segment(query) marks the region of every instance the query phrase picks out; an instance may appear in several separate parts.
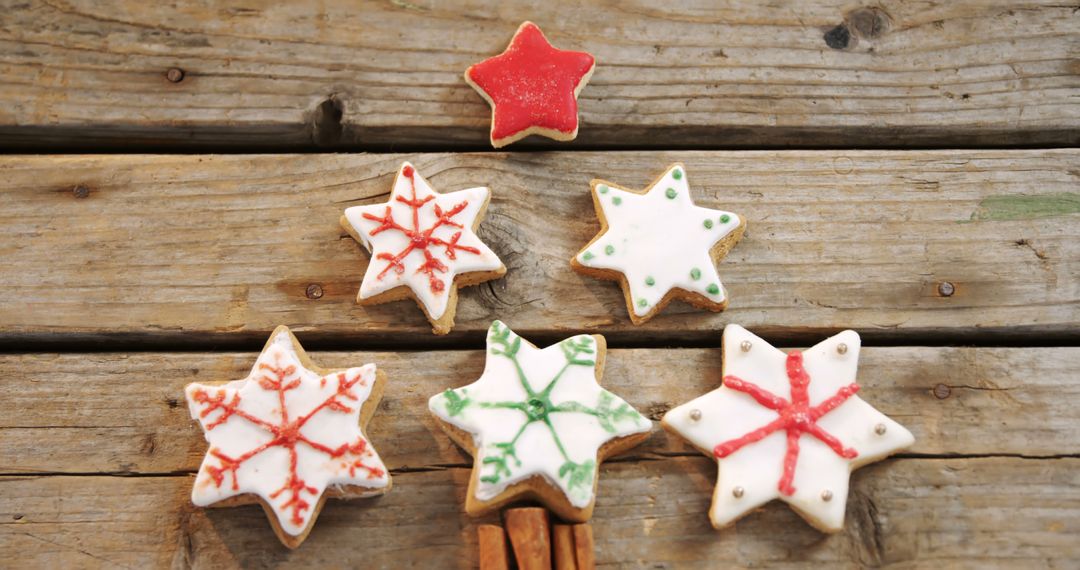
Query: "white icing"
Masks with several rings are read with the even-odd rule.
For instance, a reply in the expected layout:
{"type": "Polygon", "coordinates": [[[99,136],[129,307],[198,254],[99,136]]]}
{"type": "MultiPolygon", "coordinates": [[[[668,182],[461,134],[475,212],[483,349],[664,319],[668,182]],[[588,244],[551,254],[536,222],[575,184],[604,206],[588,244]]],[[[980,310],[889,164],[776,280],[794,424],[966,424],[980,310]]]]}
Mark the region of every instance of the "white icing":
{"type": "Polygon", "coordinates": [[[593,191],[609,227],[595,242],[577,255],[577,262],[586,267],[618,271],[624,274],[629,285],[633,314],[644,317],[672,289],[681,289],[701,294],[712,302],[719,303],[725,299],[725,292],[710,254],[712,247],[740,226],[740,218],[733,213],[696,206],[691,197],[684,166],[677,164],[669,168],[662,178],[642,194],[622,190],[604,183],[595,185],[593,191]]]}
{"type": "MultiPolygon", "coordinates": [[[[774,499],[781,499],[812,520],[817,527],[832,531],[842,529],[851,470],[891,454],[912,444],[915,440],[909,431],[854,395],[818,420],[817,425],[859,454],[853,460],[842,457],[812,435],[802,433],[793,484],[796,492],[789,497],[778,490],[787,446],[785,430],[779,430],[718,460],[719,470],[710,516],[715,527],[726,526],[751,510],[774,499]],[[737,486],[743,489],[741,498],[734,495],[737,486]],[[830,492],[831,500],[823,499],[830,492]]],[[[724,386],[668,411],[662,422],[709,455],[718,444],[735,439],[764,426],[778,417],[776,412],[761,405],[748,394],[724,386]],[[700,420],[692,420],[692,410],[701,410],[700,420]]],[[[723,333],[724,376],[735,376],[790,401],[791,393],[786,364],[787,355],[738,325],[728,325],[723,333]],[[750,351],[742,351],[741,344],[750,341],[750,351]]],[[[810,378],[808,390],[810,406],[816,406],[836,393],[841,388],[855,382],[860,344],[859,334],[849,330],[829,338],[803,352],[803,366],[810,378]],[[842,355],[836,347],[845,343],[848,349],[842,355]]]]}
{"type": "Polygon", "coordinates": [[[481,465],[475,497],[484,501],[493,499],[511,485],[539,474],[550,484],[563,492],[574,508],[584,508],[594,500],[593,483],[599,447],[612,439],[648,432],[652,424],[619,397],[602,388],[596,380],[595,357],[596,342],[590,335],[579,335],[543,349],[535,348],[496,320],[489,332],[486,366],[482,375],[475,383],[431,397],[428,408],[439,418],[472,434],[481,465]],[[554,379],[559,378],[549,396],[551,405],[558,407],[573,401],[588,409],[623,410],[621,417],[609,417],[608,430],[597,415],[579,411],[549,412],[551,428],[542,420],[530,421],[526,413],[519,409],[483,407],[491,403],[523,402],[529,399],[513,360],[499,353],[505,346],[493,340],[501,331],[507,333],[507,343],[519,342],[517,357],[520,368],[534,393],[544,392],[554,379]],[[515,445],[517,457],[506,458],[511,475],[502,474],[495,482],[483,479],[496,473],[496,466],[484,461],[502,456],[497,444],[511,441],[521,432],[515,445]],[[569,461],[579,466],[593,461],[587,477],[575,485],[565,467],[569,461]],[[591,364],[570,364],[563,347],[580,342],[594,351],[580,353],[575,359],[591,364]],[[470,402],[455,414],[449,394],[461,399],[468,398],[470,402]],[[566,454],[559,450],[558,441],[566,454]]]}
{"type": "Polygon", "coordinates": [[[387,203],[350,207],[343,214],[359,235],[364,245],[372,253],[360,290],[360,297],[366,299],[400,286],[408,286],[420,301],[432,319],[439,319],[445,313],[454,277],[463,273],[499,270],[502,266],[501,260],[477,237],[473,230],[476,219],[490,196],[489,188],[479,187],[443,194],[436,193],[428,183],[410,163],[404,162],[396,176],[390,198],[387,203]],[[460,231],[457,245],[479,249],[479,254],[458,250],[454,252],[454,259],[447,255],[445,246],[431,244],[426,250],[447,269],[435,274],[445,286],[441,291],[433,291],[428,275],[417,271],[425,262],[424,249],[415,249],[402,259],[404,271],[399,273],[392,268],[380,277],[389,262],[378,258],[383,254],[393,256],[405,250],[410,245],[410,238],[401,231],[390,229],[371,235],[372,231],[380,227],[382,222],[366,219],[364,213],[383,219],[388,205],[394,220],[403,227],[413,231],[413,209],[398,199],[413,199],[413,185],[403,171],[407,168],[414,168],[415,198],[422,200],[428,197],[435,197],[418,209],[418,226],[422,231],[431,228],[437,221],[436,207],[447,213],[462,202],[467,202],[465,209],[453,216],[452,221],[460,226],[442,225],[434,230],[432,237],[448,242],[460,231]]]}
{"type": "Polygon", "coordinates": [[[255,494],[271,507],[284,531],[293,536],[300,535],[307,526],[324,491],[329,485],[355,485],[376,489],[385,488],[390,482],[383,462],[359,429],[359,415],[376,379],[376,366],[372,364],[322,376],[303,367],[287,329],[276,333],[246,378],[218,386],[191,384],[185,390],[191,414],[201,424],[210,447],[203,461],[192,492],[192,502],[202,507],[239,494],[255,494]],[[236,471],[237,489],[233,489],[231,472],[226,471],[219,487],[212,478],[211,469],[223,467],[223,462],[214,451],[237,460],[246,453],[275,440],[271,430],[234,413],[223,422],[211,428],[227,411],[219,407],[202,416],[209,405],[198,401],[198,393],[215,397],[223,394],[227,403],[239,396],[237,409],[278,428],[283,424],[278,390],[264,387],[260,381],[269,374],[263,366],[294,367],[294,371],[286,375],[283,385],[299,382],[297,387],[284,391],[285,406],[291,423],[306,415],[331,398],[345,408],[323,407],[302,425],[299,432],[306,439],[334,450],[363,441],[366,448],[360,453],[346,451],[334,457],[301,441],[292,445],[297,454],[296,476],[316,492],[301,491],[298,496],[311,506],[299,512],[302,520],[298,525],[293,519],[294,509],[285,505],[293,494],[287,490],[274,496],[290,479],[290,454],[288,445],[273,445],[244,461],[236,471]],[[359,377],[348,390],[354,398],[337,394],[342,377],[349,383],[359,377]],[[378,472],[358,468],[352,476],[348,468],[356,460],[378,472]]]}

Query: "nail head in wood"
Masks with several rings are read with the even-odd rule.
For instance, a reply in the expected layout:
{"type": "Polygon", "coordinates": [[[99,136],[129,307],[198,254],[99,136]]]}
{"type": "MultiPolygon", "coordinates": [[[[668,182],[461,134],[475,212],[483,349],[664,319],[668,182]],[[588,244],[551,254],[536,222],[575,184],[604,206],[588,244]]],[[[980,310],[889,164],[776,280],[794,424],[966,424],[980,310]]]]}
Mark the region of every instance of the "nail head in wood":
{"type": "Polygon", "coordinates": [[[80,184],[74,187],[72,191],[75,198],[82,199],[88,197],[90,191],[88,187],[84,185],[80,184]]]}
{"type": "Polygon", "coordinates": [[[177,83],[182,82],[185,76],[185,72],[181,68],[173,67],[167,70],[166,75],[167,80],[173,83],[177,83]]]}
{"type": "Polygon", "coordinates": [[[305,294],[307,298],[315,300],[321,298],[323,295],[323,288],[318,284],[309,284],[305,290],[305,294]]]}
{"type": "Polygon", "coordinates": [[[944,399],[948,398],[951,394],[951,388],[944,384],[939,383],[933,388],[933,392],[934,396],[938,399],[944,399]]]}
{"type": "Polygon", "coordinates": [[[955,291],[955,286],[950,282],[946,282],[939,283],[938,288],[939,294],[944,297],[949,297],[953,295],[955,291]]]}

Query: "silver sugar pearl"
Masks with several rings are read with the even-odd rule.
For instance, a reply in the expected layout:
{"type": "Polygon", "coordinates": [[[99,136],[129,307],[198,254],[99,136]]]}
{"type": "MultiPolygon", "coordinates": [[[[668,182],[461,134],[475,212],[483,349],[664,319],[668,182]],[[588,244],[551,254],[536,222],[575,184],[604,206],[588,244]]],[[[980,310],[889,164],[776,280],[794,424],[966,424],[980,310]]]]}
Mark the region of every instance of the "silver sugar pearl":
{"type": "Polygon", "coordinates": [[[698,409],[692,409],[689,413],[689,419],[696,422],[700,420],[702,416],[702,412],[698,409]]]}
{"type": "Polygon", "coordinates": [[[821,495],[821,499],[826,502],[831,501],[832,497],[833,499],[833,494],[831,490],[825,489],[827,490],[822,491],[821,495]]]}
{"type": "Polygon", "coordinates": [[[740,347],[743,352],[748,352],[752,349],[752,344],[749,340],[745,340],[741,342],[740,347]]]}
{"type": "Polygon", "coordinates": [[[744,488],[740,486],[738,486],[733,488],[732,493],[735,498],[741,498],[744,494],[744,488]]]}
{"type": "Polygon", "coordinates": [[[842,355],[844,354],[848,351],[848,347],[845,343],[841,343],[837,345],[836,349],[838,353],[842,355]]]}
{"type": "Polygon", "coordinates": [[[880,423],[875,426],[874,431],[878,436],[883,435],[886,433],[887,429],[886,425],[882,423],[880,423]]]}

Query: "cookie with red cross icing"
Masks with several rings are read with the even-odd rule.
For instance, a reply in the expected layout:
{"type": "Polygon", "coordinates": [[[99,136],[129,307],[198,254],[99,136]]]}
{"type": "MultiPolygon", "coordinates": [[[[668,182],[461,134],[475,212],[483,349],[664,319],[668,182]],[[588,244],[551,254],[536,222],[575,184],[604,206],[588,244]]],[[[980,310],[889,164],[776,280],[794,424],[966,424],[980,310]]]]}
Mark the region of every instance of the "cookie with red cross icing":
{"type": "Polygon", "coordinates": [[[465,73],[465,81],[480,93],[492,107],[491,142],[496,149],[535,134],[561,141],[574,140],[578,131],[578,115],[577,96],[590,78],[595,67],[595,59],[590,53],[556,49],[548,41],[538,26],[531,22],[525,22],[520,25],[510,44],[503,53],[469,67],[465,73]]]}
{"type": "Polygon", "coordinates": [[[476,284],[501,277],[507,270],[497,256],[475,233],[484,215],[491,193],[487,187],[479,187],[443,194],[437,193],[410,163],[404,162],[396,175],[389,200],[384,203],[346,208],[340,221],[345,230],[372,254],[358,293],[357,302],[365,306],[411,298],[417,302],[430,322],[435,334],[446,334],[451,330],[456,312],[458,288],[476,284]]]}
{"type": "Polygon", "coordinates": [[[315,367],[288,328],[282,325],[274,331],[247,377],[227,383],[192,383],[185,390],[191,416],[202,426],[209,447],[195,480],[191,501],[198,506],[228,506],[260,502],[278,538],[289,548],[297,548],[308,536],[327,497],[352,498],[373,496],[387,492],[392,484],[385,466],[363,431],[381,399],[385,377],[373,364],[335,371],[315,367]]]}
{"type": "Polygon", "coordinates": [[[774,498],[785,501],[815,528],[828,533],[842,530],[851,471],[904,449],[914,442],[913,434],[857,396],[856,374],[861,340],[855,331],[843,331],[804,351],[794,350],[784,353],[738,325],[728,325],[723,332],[723,386],[667,412],[661,424],[719,462],[718,477],[709,516],[714,527],[723,528],[774,498]]]}
{"type": "Polygon", "coordinates": [[[728,303],[727,293],[721,282],[715,265],[740,241],[746,226],[746,220],[735,213],[697,206],[692,199],[685,167],[680,163],[674,163],[644,191],[629,190],[603,180],[593,180],[591,184],[593,201],[602,230],[570,262],[576,272],[596,278],[617,281],[621,283],[630,318],[634,324],[642,324],[656,315],[672,300],[678,299],[697,307],[713,311],[723,311],[728,303]]]}

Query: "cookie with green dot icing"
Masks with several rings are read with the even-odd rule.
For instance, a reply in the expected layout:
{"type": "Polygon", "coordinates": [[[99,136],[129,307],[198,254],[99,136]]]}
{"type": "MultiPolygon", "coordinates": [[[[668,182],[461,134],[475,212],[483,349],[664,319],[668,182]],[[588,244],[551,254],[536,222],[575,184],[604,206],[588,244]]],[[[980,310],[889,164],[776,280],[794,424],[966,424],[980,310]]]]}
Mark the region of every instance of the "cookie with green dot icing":
{"type": "Polygon", "coordinates": [[[567,522],[585,522],[591,517],[596,495],[599,465],[605,458],[639,444],[647,438],[653,424],[621,398],[600,386],[606,345],[601,335],[577,335],[541,350],[523,339],[497,320],[488,331],[485,370],[479,379],[464,387],[447,390],[430,398],[429,409],[449,436],[475,458],[466,501],[466,511],[472,515],[481,515],[518,500],[537,500],[567,522]]]}
{"type": "Polygon", "coordinates": [[[673,299],[680,299],[694,306],[714,311],[723,311],[729,302],[715,266],[742,237],[746,226],[745,219],[734,213],[697,206],[692,199],[684,165],[677,163],[668,167],[663,175],[642,191],[629,190],[603,180],[593,180],[591,184],[592,196],[601,227],[600,232],[570,262],[576,272],[598,278],[619,281],[622,286],[631,321],[641,325],[657,314],[673,299]]]}

